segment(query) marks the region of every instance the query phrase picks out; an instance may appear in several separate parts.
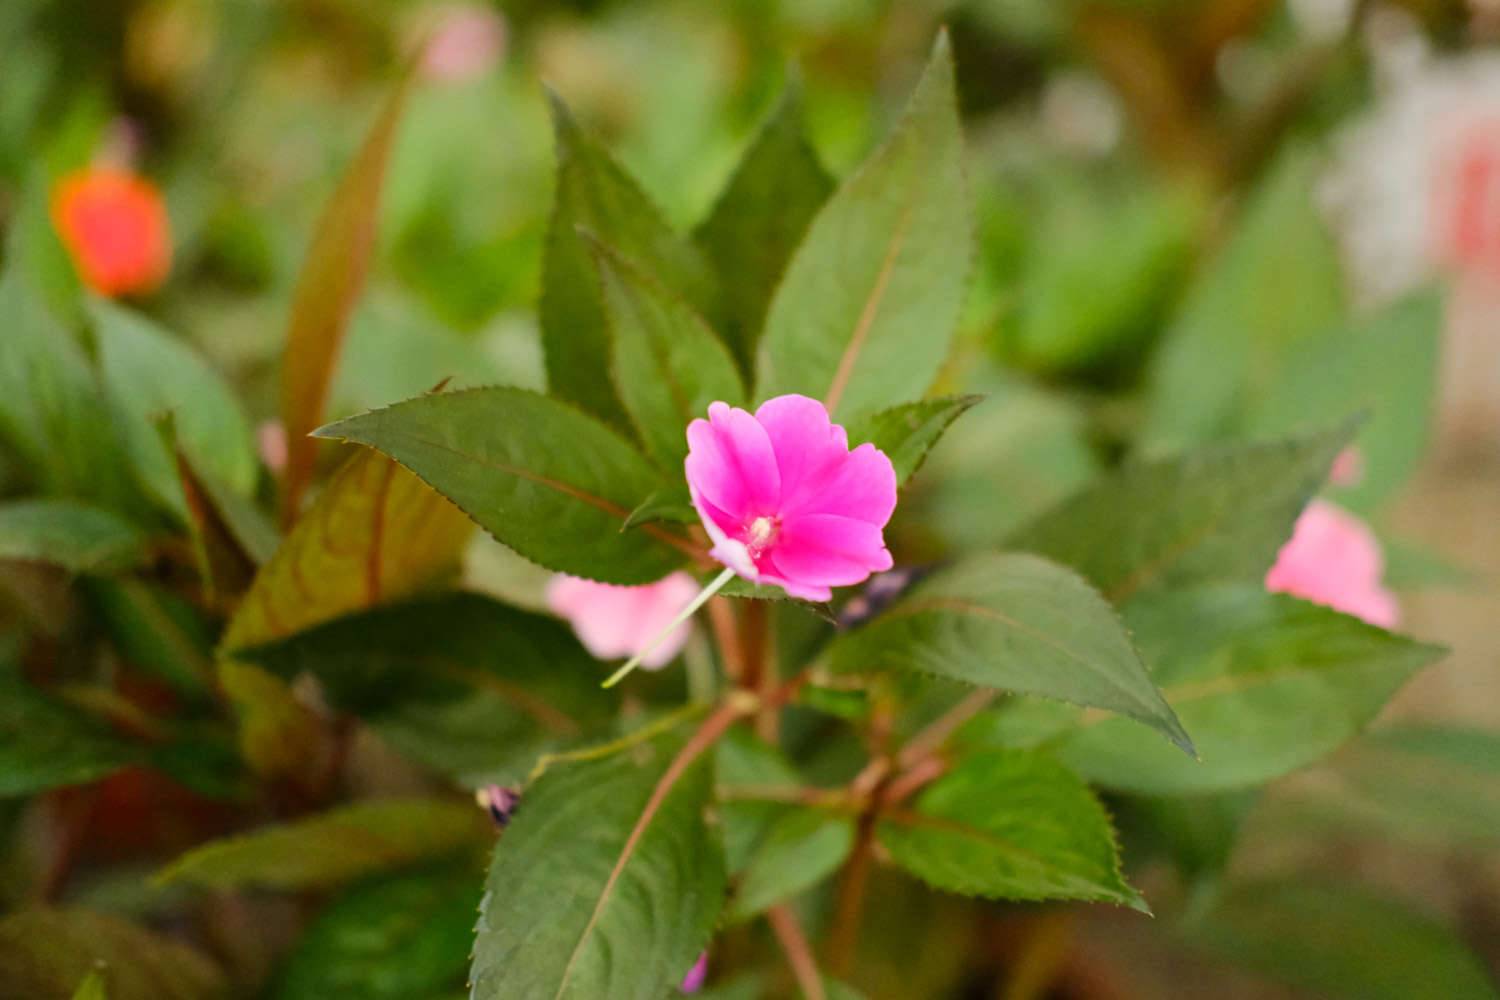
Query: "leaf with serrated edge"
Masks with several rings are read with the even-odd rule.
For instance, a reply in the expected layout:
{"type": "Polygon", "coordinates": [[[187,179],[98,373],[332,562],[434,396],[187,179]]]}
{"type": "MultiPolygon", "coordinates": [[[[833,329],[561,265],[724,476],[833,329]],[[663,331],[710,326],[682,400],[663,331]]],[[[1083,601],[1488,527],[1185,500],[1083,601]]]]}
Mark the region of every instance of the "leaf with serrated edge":
{"type": "Polygon", "coordinates": [[[624,416],[609,376],[609,337],[590,249],[577,230],[585,228],[629,258],[646,267],[663,282],[701,309],[712,301],[713,276],[696,248],[672,232],[651,200],[598,143],[581,128],[557,94],[551,94],[558,168],[555,200],[545,244],[539,319],[550,393],[612,423],[624,416]]]}
{"type": "Polygon", "coordinates": [[[1030,694],[1118,712],[1155,728],[1191,754],[1192,745],[1177,718],[1157,690],[1113,609],[1083,580],[1068,569],[1030,555],[988,553],[971,556],[924,579],[864,627],[839,635],[829,648],[830,663],[835,671],[914,670],[971,684],[1030,694]]]}
{"type": "Polygon", "coordinates": [[[496,847],[477,930],[471,979],[473,1000],[534,1000],[540,998],[658,1000],[677,984],[707,943],[725,900],[724,849],[704,818],[712,790],[712,761],[705,757],[688,766],[648,815],[654,796],[682,742],[671,734],[636,744],[627,752],[554,763],[525,791],[525,803],[496,847]]]}
{"type": "Polygon", "coordinates": [[[289,525],[297,518],[302,494],[312,478],[318,442],[308,436],[323,420],[327,399],[351,313],[362,290],[374,250],[380,198],[387,164],[414,75],[409,68],[396,86],[320,218],[298,280],[290,316],[281,377],[281,417],[288,445],[284,483],[283,522],[289,525]]]}
{"type": "Polygon", "coordinates": [[[344,884],[374,872],[398,869],[417,861],[446,857],[477,848],[489,839],[489,821],[469,802],[433,799],[389,799],[354,803],[303,819],[255,830],[200,845],[163,868],[153,879],[159,885],[189,885],[220,890],[249,887],[282,890],[321,888],[344,884]]]}
{"type": "Polygon", "coordinates": [[[897,864],[936,887],[965,894],[1017,900],[1069,899],[1113,902],[1149,912],[1139,894],[1126,883],[1119,869],[1118,851],[1107,814],[1083,782],[1045,755],[1016,751],[993,751],[972,756],[923,791],[913,805],[884,814],[877,829],[879,840],[897,864]]]}
{"type": "Polygon", "coordinates": [[[1325,479],[1333,459],[1348,442],[1358,424],[1351,420],[1333,429],[1280,441],[1213,448],[1166,460],[1132,464],[1049,511],[1015,533],[1008,547],[1036,553],[1072,567],[1091,581],[1111,601],[1120,605],[1146,590],[1220,580],[1261,580],[1290,534],[1297,515],[1325,479]]]}
{"type": "Polygon", "coordinates": [[[641,584],[656,581],[681,565],[689,543],[658,525],[646,524],[626,533],[619,530],[630,511],[662,484],[659,475],[640,454],[608,427],[565,403],[524,390],[496,387],[425,396],[350,418],[320,430],[318,435],[357,442],[385,452],[453,501],[499,541],[546,568],[615,584],[641,584]]]}
{"type": "Polygon", "coordinates": [[[687,453],[686,427],[715,401],[743,404],[744,388],[732,357],[707,324],[688,302],[661,285],[656,279],[600,241],[589,240],[602,290],[602,301],[610,333],[611,367],[616,390],[648,454],[664,469],[677,474],[687,453]]]}
{"type": "Polygon", "coordinates": [[[727,344],[744,370],[751,371],[769,303],[790,257],[834,185],[803,134],[800,89],[794,78],[750,145],[712,211],[694,235],[717,270],[723,291],[723,330],[727,344]]]}
{"type": "Polygon", "coordinates": [[[946,34],[941,34],[904,115],[887,142],[848,179],[820,211],[792,259],[770,307],[758,359],[757,398],[795,392],[824,400],[837,420],[867,412],[892,400],[921,397],[939,370],[959,316],[973,253],[973,226],[962,162],[963,146],[954,88],[952,55],[946,34]]]}
{"type": "Polygon", "coordinates": [[[1412,675],[1444,654],[1442,649],[1389,633],[1330,610],[1250,585],[1220,585],[1165,594],[1130,608],[1126,619],[1156,681],[1196,741],[1202,761],[1186,761],[1155,746],[1117,721],[1085,715],[1083,727],[1056,745],[1061,758],[1095,784],[1151,794],[1197,794],[1260,784],[1313,762],[1354,737],[1412,675]]]}
{"type": "Polygon", "coordinates": [[[928,452],[941,438],[950,425],[971,407],[983,400],[981,395],[945,397],[905,404],[876,412],[853,422],[848,429],[850,447],[867,442],[872,443],[890,458],[896,472],[898,486],[903,485],[921,466],[928,452]]]}

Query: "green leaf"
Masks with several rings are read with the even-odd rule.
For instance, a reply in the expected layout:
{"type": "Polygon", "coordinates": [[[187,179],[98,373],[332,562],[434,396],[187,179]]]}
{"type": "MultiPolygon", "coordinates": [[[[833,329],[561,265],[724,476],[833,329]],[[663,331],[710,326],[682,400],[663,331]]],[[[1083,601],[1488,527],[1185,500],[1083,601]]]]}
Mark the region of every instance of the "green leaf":
{"type": "Polygon", "coordinates": [[[75,573],[108,573],[131,568],[145,557],[146,539],[133,525],[116,515],[76,501],[61,499],[36,499],[0,503],[0,559],[46,562],[75,573]]]}
{"type": "Polygon", "coordinates": [[[414,475],[377,452],[360,451],[342,465],[256,577],[224,633],[222,648],[230,651],[276,639],[346,613],[402,597],[425,586],[454,568],[473,530],[467,519],[414,475]]]}
{"type": "Polygon", "coordinates": [[[646,268],[672,289],[700,308],[712,300],[713,277],[697,249],[673,233],[646,195],[598,143],[581,129],[559,97],[551,95],[558,166],[555,200],[544,252],[543,287],[539,313],[549,389],[554,396],[573,403],[611,423],[623,416],[609,373],[609,337],[591,250],[577,230],[584,229],[646,268]]]}
{"type": "Polygon", "coordinates": [[[921,397],[937,374],[960,312],[973,252],[973,223],[962,162],[963,146],[954,87],[952,58],[947,35],[939,35],[930,63],[893,135],[823,206],[790,262],[771,305],[758,360],[757,399],[793,392],[823,399],[837,419],[858,415],[897,400],[921,397]]]}
{"type": "Polygon", "coordinates": [[[525,803],[497,846],[477,930],[471,979],[473,1000],[547,997],[658,1000],[680,981],[707,943],[725,900],[724,850],[704,819],[712,789],[712,764],[706,757],[690,765],[655,804],[652,798],[681,742],[667,736],[636,744],[629,753],[552,764],[525,793],[525,803]]]}
{"type": "Polygon", "coordinates": [[[332,997],[359,997],[371,1000],[406,1000],[417,997],[432,997],[464,983],[479,893],[477,883],[467,868],[420,872],[355,887],[334,901],[309,926],[280,974],[279,984],[272,994],[277,1000],[325,1000],[332,997]]]}
{"type": "Polygon", "coordinates": [[[884,813],[877,829],[878,839],[901,867],[939,889],[971,895],[1020,900],[1067,899],[1113,902],[1146,911],[1145,903],[1120,874],[1117,849],[1108,816],[1082,781],[1044,755],[1015,751],[994,751],[972,756],[923,791],[912,806],[884,813]]]}
{"type": "Polygon", "coordinates": [[[408,69],[391,93],[364,142],[321,215],[297,283],[289,321],[281,378],[281,416],[288,444],[283,513],[287,525],[298,517],[301,497],[314,472],[318,442],[308,436],[324,419],[328,396],[351,313],[364,285],[375,247],[380,198],[389,158],[414,74],[408,69]]]}
{"type": "Polygon", "coordinates": [[[91,611],[108,631],[118,656],[135,668],[163,680],[180,693],[199,700],[208,695],[213,687],[212,653],[215,627],[195,606],[171,590],[136,578],[89,580],[87,586],[91,611]]]}
{"type": "Polygon", "coordinates": [[[731,355],[696,311],[685,301],[601,242],[590,242],[611,338],[611,369],[617,394],[634,424],[648,455],[663,468],[677,474],[687,453],[686,428],[693,419],[705,416],[709,405],[717,400],[740,406],[745,392],[731,355]]]}
{"type": "Polygon", "coordinates": [[[1113,800],[1117,821],[1125,846],[1125,856],[1131,870],[1139,870],[1143,862],[1164,854],[1199,893],[1209,892],[1226,871],[1245,822],[1259,796],[1259,788],[1206,795],[1177,797],[1131,796],[1113,800]]]}
{"type": "Polygon", "coordinates": [[[1338,323],[1342,314],[1342,282],[1336,249],[1310,199],[1320,165],[1315,157],[1300,151],[1287,156],[1246,204],[1234,235],[1190,293],[1154,361],[1142,447],[1155,454],[1215,439],[1231,429],[1241,406],[1280,372],[1289,351],[1338,323]]]}
{"type": "Polygon", "coordinates": [[[1155,728],[1185,750],[1192,746],[1180,723],[1156,689],[1113,609],[1085,582],[1069,570],[1033,556],[989,553],[971,556],[924,579],[864,627],[837,636],[828,652],[835,671],[913,670],[977,685],[1030,694],[1117,712],[1155,728]]]}
{"type": "Polygon", "coordinates": [[[691,501],[691,497],[685,481],[660,487],[632,510],[622,525],[622,530],[627,530],[647,523],[664,521],[686,524],[699,524],[699,516],[691,501]]]}
{"type": "Polygon", "coordinates": [[[1445,650],[1386,632],[1330,610],[1246,584],[1206,587],[1168,594],[1131,606],[1126,619],[1156,682],[1194,738],[1202,761],[1190,761],[1171,753],[1116,720],[1086,718],[1084,727],[1065,738],[1056,749],[1063,760],[1094,783],[1149,794],[1196,794],[1257,785],[1307,765],[1353,738],[1415,672],[1439,658],[1445,650]]]}
{"type": "Polygon", "coordinates": [[[357,442],[385,452],[453,501],[498,540],[534,562],[554,570],[618,584],[642,584],[660,579],[684,561],[656,525],[621,533],[621,525],[635,507],[661,485],[657,474],[640,454],[603,424],[556,400],[522,390],[497,387],[425,396],[344,420],[319,431],[319,435],[357,442]]]}
{"type": "Polygon", "coordinates": [[[854,838],[853,818],[794,808],[779,818],[759,841],[738,883],[728,915],[733,922],[747,920],[819,883],[836,871],[850,851],[854,838]]]}
{"type": "Polygon", "coordinates": [[[1402,902],[1359,888],[1302,880],[1259,882],[1236,888],[1204,921],[1188,926],[1189,942],[1319,996],[1367,1000],[1409,1000],[1413,997],[1441,997],[1445,1000],[1492,1000],[1497,993],[1481,962],[1451,929],[1402,902]]]}
{"type": "Polygon", "coordinates": [[[1330,761],[1321,779],[1278,789],[1277,804],[1281,810],[1295,810],[1299,817],[1309,814],[1341,831],[1386,839],[1392,836],[1424,846],[1471,848],[1500,844],[1500,734],[1488,730],[1433,724],[1403,723],[1370,731],[1330,761]]]}
{"type": "Polygon", "coordinates": [[[98,969],[88,973],[72,996],[74,1000],[108,1000],[108,995],[103,974],[98,969]]]}
{"type": "Polygon", "coordinates": [[[473,850],[490,838],[488,818],[470,802],[430,799],[385,799],[347,805],[307,818],[263,828],[204,844],[179,857],[155,876],[157,885],[187,885],[209,889],[258,888],[276,890],[298,890],[341,885],[372,873],[396,869],[416,862],[473,850]]]}
{"type": "Polygon", "coordinates": [[[1371,510],[1407,480],[1423,456],[1429,437],[1437,375],[1437,357],[1442,327],[1442,300],[1435,292],[1409,297],[1357,326],[1313,339],[1289,350],[1281,369],[1246,417],[1244,426],[1256,435],[1273,435],[1332,421],[1357,410],[1371,414],[1355,440],[1364,470],[1359,482],[1333,490],[1340,502],[1359,510],[1371,510]]]}
{"type": "Polygon", "coordinates": [[[189,516],[175,462],[154,425],[158,419],[170,413],[178,443],[196,467],[242,496],[254,490],[258,467],[251,447],[249,423],[227,384],[195,352],[140,314],[102,299],[91,299],[88,306],[97,341],[102,379],[111,401],[124,418],[124,432],[131,460],[143,485],[157,501],[184,521],[189,516]]]}
{"type": "Polygon", "coordinates": [[[0,797],[27,796],[53,788],[90,783],[142,758],[138,749],[116,738],[104,725],[58,701],[22,678],[17,664],[0,664],[0,797]]]}
{"type": "Polygon", "coordinates": [[[804,136],[800,90],[795,82],[789,83],[779,103],[761,127],[707,219],[698,228],[694,237],[717,271],[723,292],[724,337],[744,371],[752,369],[768,305],[790,257],[834,185],[804,136]]]}
{"type": "Polygon", "coordinates": [[[111,510],[129,509],[134,499],[121,444],[87,358],[69,330],[56,321],[26,283],[17,267],[10,267],[0,278],[0,316],[5,317],[4,350],[0,352],[0,436],[14,448],[26,473],[40,492],[89,500],[111,510]]]}
{"type": "Polygon", "coordinates": [[[1082,573],[1114,603],[1122,604],[1143,591],[1220,580],[1261,580],[1290,534],[1297,515],[1325,479],[1331,463],[1353,434],[1352,422],[1330,430],[1277,442],[1220,447],[1161,461],[1132,464],[1051,510],[1016,533],[1010,545],[1054,559],[1082,573]]]}
{"type": "Polygon", "coordinates": [[[496,695],[514,713],[530,719],[537,732],[568,735],[610,719],[618,705],[618,695],[600,689],[601,665],[581,647],[568,626],[555,618],[519,611],[477,594],[449,592],[340,617],[273,643],[238,651],[235,658],[258,665],[289,681],[305,671],[318,679],[325,697],[334,708],[368,717],[408,704],[452,702],[479,689],[496,695]]]}
{"type": "Polygon", "coordinates": [[[849,429],[849,440],[851,447],[867,442],[872,443],[890,458],[895,468],[898,486],[904,484],[921,466],[928,452],[941,438],[950,425],[970,408],[982,400],[980,395],[945,397],[905,404],[876,412],[852,422],[849,429]]]}
{"type": "Polygon", "coordinates": [[[206,1000],[228,996],[228,984],[216,965],[196,950],[112,916],[81,909],[38,909],[16,911],[0,921],[0,981],[9,996],[38,1000],[61,1000],[71,996],[89,974],[97,974],[104,982],[109,1000],[206,1000]]]}

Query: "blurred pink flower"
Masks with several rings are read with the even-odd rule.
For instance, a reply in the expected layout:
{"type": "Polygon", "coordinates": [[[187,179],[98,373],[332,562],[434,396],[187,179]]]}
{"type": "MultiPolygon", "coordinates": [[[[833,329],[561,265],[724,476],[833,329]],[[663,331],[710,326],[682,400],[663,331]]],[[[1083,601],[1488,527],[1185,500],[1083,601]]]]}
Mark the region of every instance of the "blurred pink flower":
{"type": "Polygon", "coordinates": [[[750,582],[779,585],[791,596],[811,600],[830,600],[832,586],[854,585],[893,565],[882,534],[896,504],[896,478],[890,459],[870,443],[849,450],[845,428],[833,423],[823,403],[800,395],[785,395],[764,402],[754,414],[718,401],[709,407],[709,418],[692,421],[687,432],[690,449],[684,466],[692,500],[714,545],[711,555],[750,582]]]}
{"type": "MultiPolygon", "coordinates": [[[[547,586],[546,599],[551,610],[568,621],[583,644],[597,659],[612,659],[635,655],[643,650],[697,594],[699,588],[691,576],[678,571],[654,583],[641,586],[622,586],[606,584],[565,575],[554,576],[547,586]]],[[[690,633],[690,624],[684,623],[674,630],[640,662],[647,669],[661,668],[681,651],[690,633]]]]}
{"type": "Polygon", "coordinates": [[[279,473],[287,466],[288,448],[284,427],[279,420],[265,420],[256,428],[256,438],[258,451],[265,465],[273,472],[279,473]]]}
{"type": "Polygon", "coordinates": [[[680,991],[685,994],[695,994],[702,988],[707,976],[708,966],[708,953],[704,950],[684,977],[680,985],[680,991]]]}
{"type": "Polygon", "coordinates": [[[1357,486],[1363,479],[1365,470],[1363,454],[1357,445],[1350,445],[1343,449],[1336,457],[1330,469],[1329,480],[1334,485],[1344,487],[1357,486]]]}
{"type": "Polygon", "coordinates": [[[1383,628],[1395,628],[1400,614],[1395,596],[1382,585],[1383,559],[1380,545],[1366,524],[1358,517],[1326,501],[1313,500],[1297,519],[1291,539],[1280,550],[1276,563],[1266,576],[1265,585],[1269,591],[1285,593],[1338,610],[1383,628]]]}
{"type": "Polygon", "coordinates": [[[422,70],[427,79],[444,82],[462,82],[476,78],[494,67],[502,56],[506,40],[505,21],[498,12],[483,4],[458,3],[442,6],[431,12],[426,44],[422,57],[422,70]]]}

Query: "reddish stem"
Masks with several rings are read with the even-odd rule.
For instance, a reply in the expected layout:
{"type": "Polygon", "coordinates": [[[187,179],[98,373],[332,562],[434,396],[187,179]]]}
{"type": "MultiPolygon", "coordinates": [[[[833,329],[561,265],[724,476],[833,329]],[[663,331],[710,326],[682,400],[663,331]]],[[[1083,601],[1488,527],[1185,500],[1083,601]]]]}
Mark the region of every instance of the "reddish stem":
{"type": "Polygon", "coordinates": [[[786,905],[778,905],[767,910],[767,919],[786,957],[801,990],[807,1000],[826,1000],[826,995],[811,947],[805,934],[793,912],[786,905]]]}

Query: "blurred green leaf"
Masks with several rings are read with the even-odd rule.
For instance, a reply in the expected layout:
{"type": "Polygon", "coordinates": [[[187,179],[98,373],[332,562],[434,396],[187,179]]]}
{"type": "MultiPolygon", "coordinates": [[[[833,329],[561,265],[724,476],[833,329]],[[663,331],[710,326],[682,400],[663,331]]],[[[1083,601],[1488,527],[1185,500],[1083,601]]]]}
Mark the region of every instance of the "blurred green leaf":
{"type": "Polygon", "coordinates": [[[744,388],[732,356],[703,319],[687,302],[601,242],[590,242],[602,294],[602,303],[610,335],[610,368],[618,398],[623,404],[649,457],[674,474],[680,469],[688,450],[686,428],[693,419],[705,416],[709,405],[717,400],[740,406],[744,401],[744,388]]]}
{"type": "Polygon", "coordinates": [[[694,236],[716,269],[723,292],[723,330],[726,341],[744,372],[752,371],[767,308],[789,260],[816,213],[834,186],[803,134],[800,87],[792,82],[753,140],[707,219],[699,227],[694,236]]]}
{"type": "Polygon", "coordinates": [[[491,837],[489,819],[470,802],[441,799],[384,799],[344,805],[310,817],[254,830],[203,844],[177,858],[154,877],[157,885],[188,885],[209,889],[260,888],[274,890],[297,890],[338,886],[375,872],[395,870],[415,862],[476,850],[491,837]]]}
{"type": "Polygon", "coordinates": [[[1334,484],[1333,496],[1356,510],[1368,511],[1392,494],[1414,472],[1428,442],[1437,382],[1437,357],[1442,328],[1442,301],[1435,292],[1405,299],[1358,326],[1303,342],[1287,352],[1283,365],[1247,415],[1244,425],[1253,434],[1273,435],[1332,421],[1353,412],[1366,411],[1371,416],[1356,438],[1362,472],[1358,482],[1345,486],[1334,484]]]}
{"type": "Polygon", "coordinates": [[[147,541],[138,529],[117,515],[72,500],[60,499],[35,499],[0,503],[0,558],[50,563],[74,573],[108,573],[130,568],[143,561],[147,541]]]}
{"type": "Polygon", "coordinates": [[[1070,899],[1113,902],[1146,911],[1145,902],[1120,874],[1117,851],[1108,816],[1081,780],[1044,755],[1014,751],[994,751],[971,756],[924,790],[910,807],[884,813],[878,827],[878,839],[900,866],[937,888],[969,895],[1021,900],[1070,899]]]}
{"type": "Polygon", "coordinates": [[[379,448],[447,496],[497,539],[525,557],[551,569],[617,584],[641,584],[658,580],[683,562],[681,553],[662,540],[663,532],[652,524],[623,534],[620,529],[629,512],[660,486],[660,479],[643,457],[605,425],[556,400],[523,390],[499,387],[425,396],[344,420],[320,430],[319,434],[379,448]]]}
{"type": "Polygon", "coordinates": [[[90,783],[142,758],[139,749],[115,737],[107,726],[53,698],[21,677],[18,663],[0,664],[0,797],[26,796],[53,788],[90,783]]]}
{"type": "Polygon", "coordinates": [[[1488,1000],[1497,994],[1482,964],[1449,928],[1402,902],[1359,888],[1300,880],[1270,881],[1241,886],[1223,898],[1216,909],[1204,920],[1185,928],[1189,942],[1320,996],[1367,1000],[1409,1000],[1414,997],[1441,997],[1445,1000],[1488,1000]]]}
{"type": "Polygon", "coordinates": [[[287,440],[283,519],[288,525],[298,517],[301,497],[312,476],[319,443],[308,435],[324,420],[326,404],[350,314],[362,290],[375,245],[379,202],[389,156],[400,121],[413,75],[409,72],[398,82],[318,222],[298,282],[290,316],[282,366],[281,417],[287,440]]]}
{"type": "Polygon", "coordinates": [[[898,486],[904,484],[921,466],[928,452],[942,437],[955,420],[983,398],[971,395],[945,397],[901,405],[878,411],[850,423],[849,442],[852,447],[867,442],[872,443],[890,458],[895,469],[898,486]]]}
{"type": "Polygon", "coordinates": [[[635,744],[629,753],[552,764],[525,792],[524,805],[497,845],[478,924],[471,980],[474,1000],[537,997],[657,1000],[678,984],[707,943],[725,901],[724,849],[704,818],[712,790],[712,761],[701,757],[671,784],[657,803],[655,793],[681,743],[670,735],[635,744]]]}
{"type": "Polygon", "coordinates": [[[368,1000],[407,1000],[437,996],[444,989],[462,985],[467,969],[475,914],[480,894],[476,879],[467,867],[420,872],[354,887],[325,908],[304,933],[280,974],[279,984],[272,994],[277,1000],[326,1000],[333,997],[359,997],[368,1000]]]}
{"type": "Polygon", "coordinates": [[[1114,610],[1086,582],[1067,569],[1032,556],[1009,554],[972,555],[922,580],[867,625],[837,636],[828,651],[835,671],[912,670],[982,686],[1033,694],[1120,713],[1155,728],[1185,750],[1193,744],[1153,683],[1114,610]]]}
{"type": "Polygon", "coordinates": [[[789,264],[770,307],[758,358],[757,399],[793,392],[823,399],[837,418],[859,415],[895,402],[922,396],[945,358],[962,303],[974,252],[971,207],[962,168],[963,144],[954,90],[952,57],[946,33],[941,35],[906,112],[889,139],[833,196],[819,212],[789,264]]]}
{"type": "Polygon", "coordinates": [[[1259,789],[1205,795],[1174,797],[1133,796],[1112,800],[1129,870],[1138,870],[1140,862],[1165,854],[1194,890],[1210,890],[1227,868],[1248,814],[1256,802],[1259,789]]]}
{"type": "Polygon", "coordinates": [[[455,567],[472,529],[466,517],[410,472],[375,451],[362,450],[345,461],[258,575],[227,627],[221,644],[225,651],[260,644],[344,614],[398,598],[426,586],[455,567]]]}
{"type": "Polygon", "coordinates": [[[125,420],[124,433],[131,458],[143,486],[184,523],[189,515],[174,459],[154,425],[158,419],[170,413],[177,441],[196,467],[239,494],[248,494],[254,489],[258,467],[251,447],[249,423],[229,387],[197,354],[142,315],[103,299],[90,299],[88,307],[98,345],[101,375],[108,396],[125,420]]]}
{"type": "Polygon", "coordinates": [[[609,337],[591,250],[577,230],[586,230],[647,269],[674,291],[701,309],[712,301],[713,276],[696,248],[673,233],[649,199],[608,153],[582,130],[560,98],[551,95],[558,165],[554,207],[544,252],[542,294],[539,309],[550,393],[614,424],[623,415],[609,373],[609,337]]]}
{"type": "Polygon", "coordinates": [[[1094,783],[1149,794],[1197,794],[1260,784],[1315,761],[1353,738],[1411,676],[1443,655],[1445,650],[1383,631],[1330,610],[1247,584],[1206,587],[1166,594],[1131,605],[1126,620],[1155,680],[1194,738],[1202,762],[1183,759],[1116,720],[1091,718],[1057,747],[1062,759],[1094,783]]]}
{"type": "Polygon", "coordinates": [[[1291,351],[1334,326],[1342,319],[1342,281],[1336,249],[1311,200],[1319,162],[1311,155],[1295,152],[1286,155],[1244,206],[1231,237],[1195,284],[1155,358],[1141,449],[1156,454],[1218,438],[1231,429],[1245,403],[1280,374],[1291,351]]]}
{"type": "Polygon", "coordinates": [[[1331,463],[1355,431],[1351,422],[1332,429],[1275,442],[1218,447],[1167,460],[1132,464],[1053,509],[1014,534],[1012,546],[1052,558],[1081,572],[1113,602],[1122,603],[1147,590],[1218,580],[1261,580],[1290,534],[1297,515],[1326,478],[1331,463]]]}
{"type": "Polygon", "coordinates": [[[738,881],[729,912],[730,921],[747,920],[819,883],[836,871],[850,851],[854,840],[854,821],[852,816],[838,816],[806,809],[792,809],[781,816],[759,841],[738,881]]]}
{"type": "Polygon", "coordinates": [[[103,974],[98,969],[88,973],[72,996],[72,1000],[108,1000],[108,995],[103,974]]]}
{"type": "Polygon", "coordinates": [[[198,608],[169,590],[141,579],[92,579],[87,586],[92,611],[107,630],[119,656],[132,667],[162,679],[180,693],[201,697],[209,692],[213,683],[212,658],[214,627],[198,608]]]}
{"type": "Polygon", "coordinates": [[[29,1000],[67,1000],[91,972],[103,979],[109,1000],[206,1000],[228,996],[228,984],[219,969],[198,951],[113,916],[81,909],[20,909],[0,920],[0,985],[8,995],[29,1000]]]}

